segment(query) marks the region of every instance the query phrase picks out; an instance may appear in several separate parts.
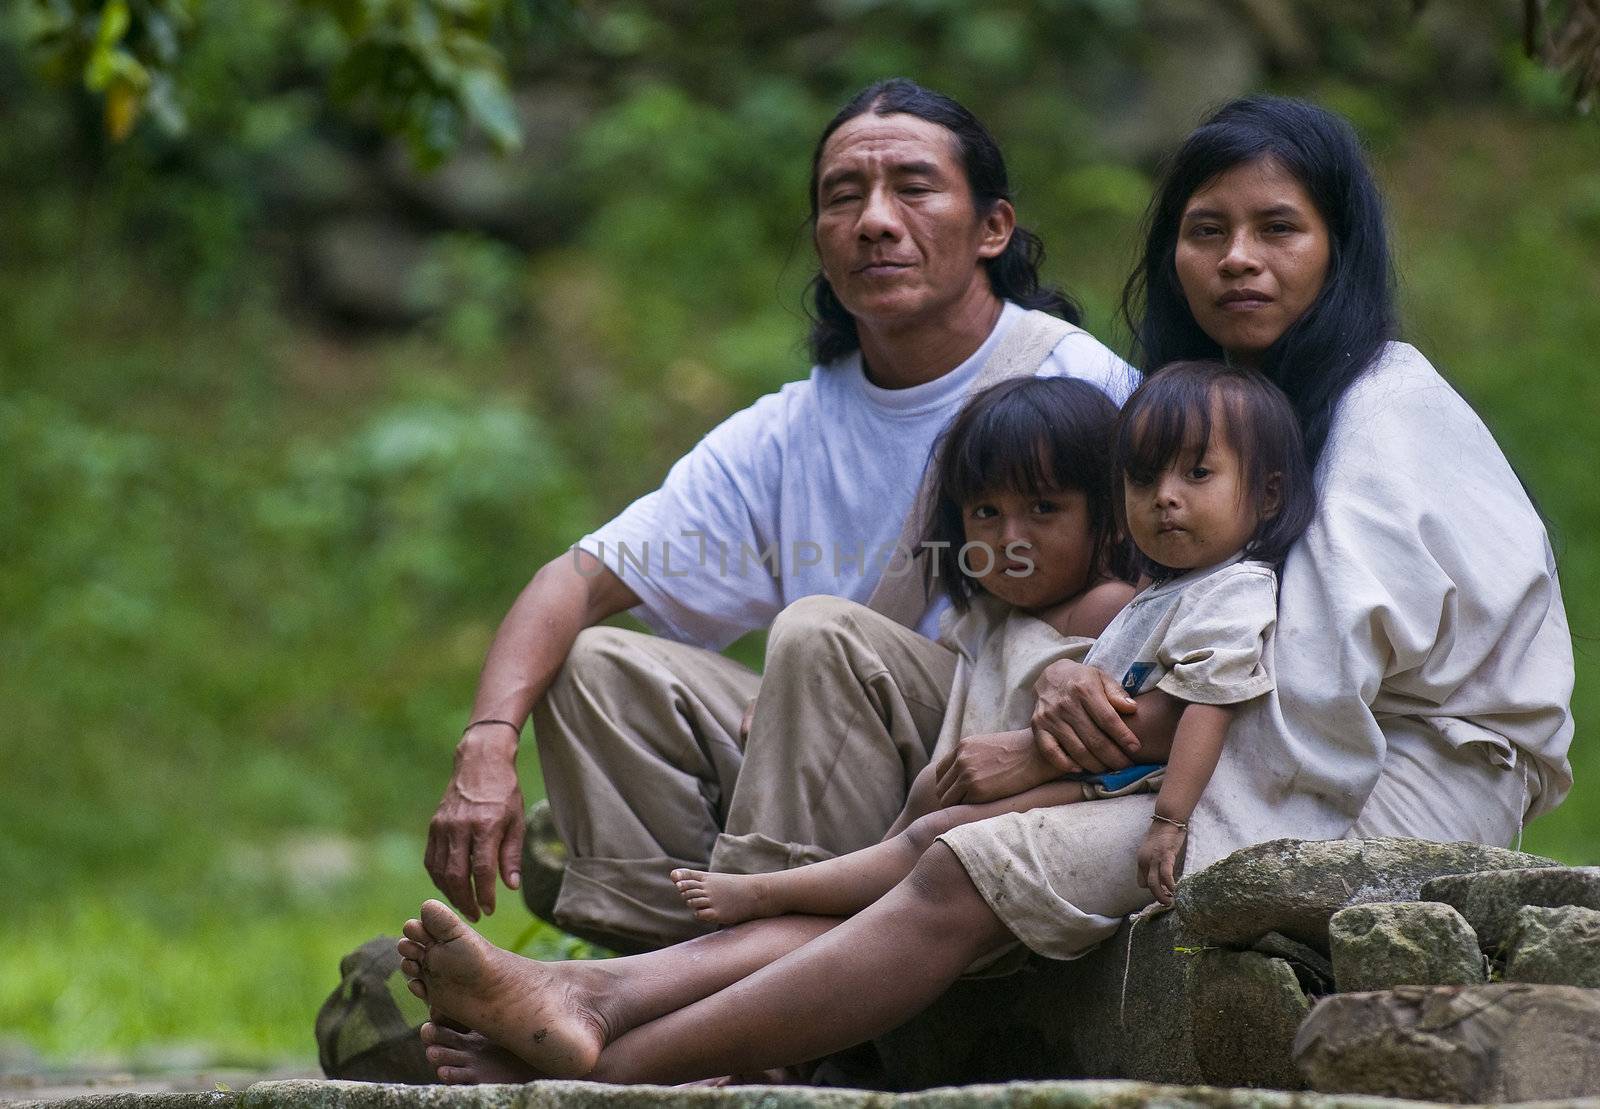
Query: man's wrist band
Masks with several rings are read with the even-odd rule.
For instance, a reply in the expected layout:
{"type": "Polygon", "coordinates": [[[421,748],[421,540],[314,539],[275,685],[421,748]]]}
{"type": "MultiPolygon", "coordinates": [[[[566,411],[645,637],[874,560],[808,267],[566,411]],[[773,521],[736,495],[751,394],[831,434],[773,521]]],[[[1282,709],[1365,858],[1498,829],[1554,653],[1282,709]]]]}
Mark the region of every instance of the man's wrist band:
{"type": "Polygon", "coordinates": [[[512,729],[520,740],[521,727],[507,720],[488,718],[473,721],[462,730],[463,737],[469,731],[481,725],[502,725],[512,729]]]}
{"type": "Polygon", "coordinates": [[[1153,814],[1151,820],[1169,825],[1181,830],[1187,830],[1188,826],[1188,822],[1175,820],[1158,814],[1153,814]]]}

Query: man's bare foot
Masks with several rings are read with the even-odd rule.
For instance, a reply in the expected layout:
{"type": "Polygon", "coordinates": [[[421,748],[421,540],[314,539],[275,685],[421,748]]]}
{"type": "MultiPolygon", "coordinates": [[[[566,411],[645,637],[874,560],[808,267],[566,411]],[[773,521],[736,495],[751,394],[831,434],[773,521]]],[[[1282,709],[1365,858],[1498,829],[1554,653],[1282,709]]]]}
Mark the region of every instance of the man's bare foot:
{"type": "Polygon", "coordinates": [[[592,1070],[607,1039],[603,1020],[568,976],[558,969],[495,947],[465,923],[443,903],[431,899],[422,903],[420,918],[406,921],[398,948],[409,989],[439,1013],[481,1033],[549,1078],[582,1078],[592,1070]]]}
{"type": "Polygon", "coordinates": [[[441,1082],[448,1084],[520,1084],[546,1077],[516,1056],[475,1031],[462,1032],[431,1022],[421,1025],[420,1034],[429,1063],[434,1067],[441,1082]]]}
{"type": "Polygon", "coordinates": [[[770,878],[774,875],[755,874],[710,873],[686,869],[674,869],[669,876],[697,920],[706,923],[729,925],[753,919],[779,915],[787,909],[773,903],[770,878]]]}

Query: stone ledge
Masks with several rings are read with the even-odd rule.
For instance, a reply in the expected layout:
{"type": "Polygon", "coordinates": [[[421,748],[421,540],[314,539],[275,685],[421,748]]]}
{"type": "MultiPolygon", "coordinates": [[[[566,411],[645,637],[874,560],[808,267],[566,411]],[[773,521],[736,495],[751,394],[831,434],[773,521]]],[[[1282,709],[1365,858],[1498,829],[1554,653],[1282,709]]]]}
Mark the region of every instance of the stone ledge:
{"type": "MultiPolygon", "coordinates": [[[[77,1107],[84,1109],[238,1109],[243,1096],[241,1092],[216,1090],[204,1092],[138,1092],[122,1091],[79,1095],[62,1098],[8,1102],[5,1109],[29,1109],[77,1107]]],[[[255,1085],[285,1085],[290,1083],[258,1083],[255,1085]]]]}
{"type": "MultiPolygon", "coordinates": [[[[1280,1091],[1168,1085],[1116,1080],[1031,1082],[942,1088],[907,1094],[784,1086],[703,1087],[611,1086],[572,1080],[470,1087],[414,1086],[334,1081],[293,1080],[258,1082],[240,1093],[106,1093],[49,1102],[21,1102],[15,1109],[185,1109],[747,1109],[1091,1109],[1335,1109],[1397,1109],[1430,1106],[1437,1103],[1355,1095],[1321,1095],[1280,1091]]],[[[1600,1109],[1600,1097],[1577,1100],[1522,1103],[1523,1109],[1600,1109]]]]}

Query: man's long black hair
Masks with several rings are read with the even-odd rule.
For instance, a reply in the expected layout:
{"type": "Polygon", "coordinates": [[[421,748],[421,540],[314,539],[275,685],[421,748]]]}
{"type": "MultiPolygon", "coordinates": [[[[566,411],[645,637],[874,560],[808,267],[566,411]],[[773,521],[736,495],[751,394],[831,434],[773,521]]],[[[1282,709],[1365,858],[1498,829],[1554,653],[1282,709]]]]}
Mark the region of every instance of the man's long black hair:
{"type": "Polygon", "coordinates": [[[1266,351],[1259,369],[1288,396],[1300,420],[1310,463],[1314,466],[1326,442],[1339,399],[1395,335],[1394,277],[1381,197],[1352,128],[1340,116],[1301,100],[1255,95],[1228,103],[1203,122],[1169,159],[1146,216],[1144,256],[1123,290],[1122,314],[1134,338],[1134,362],[1146,374],[1174,361],[1221,358],[1223,351],[1195,322],[1177,278],[1173,259],[1183,211],[1191,195],[1216,177],[1238,165],[1271,159],[1292,174],[1306,190],[1329,228],[1330,260],[1324,286],[1308,310],[1266,351]]]}
{"type": "MultiPolygon", "coordinates": [[[[954,137],[978,217],[986,216],[998,201],[1013,201],[1005,164],[994,137],[974,115],[956,101],[903,78],[892,78],[868,86],[849,101],[826,125],[813,152],[810,187],[811,222],[814,227],[818,214],[818,174],[823,148],[830,136],[847,121],[870,112],[879,116],[904,113],[944,127],[954,137]]],[[[1042,283],[1039,273],[1045,251],[1037,234],[1018,226],[1001,255],[983,262],[995,295],[1028,309],[1041,309],[1075,324],[1081,319],[1077,306],[1063,290],[1042,283]]],[[[823,365],[854,351],[860,346],[855,320],[841,303],[819,268],[808,287],[813,323],[809,339],[812,359],[823,365]]]]}

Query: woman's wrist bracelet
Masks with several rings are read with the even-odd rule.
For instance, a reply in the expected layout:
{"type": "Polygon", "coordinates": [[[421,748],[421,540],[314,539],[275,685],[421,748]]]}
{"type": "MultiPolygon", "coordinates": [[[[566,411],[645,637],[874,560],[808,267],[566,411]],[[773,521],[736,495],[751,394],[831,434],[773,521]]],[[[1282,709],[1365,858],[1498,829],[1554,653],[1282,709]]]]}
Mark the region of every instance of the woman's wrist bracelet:
{"type": "Polygon", "coordinates": [[[512,729],[519,740],[522,728],[508,720],[489,718],[475,720],[467,725],[463,730],[462,735],[465,736],[467,732],[481,725],[502,725],[512,729]]]}
{"type": "Polygon", "coordinates": [[[1153,814],[1151,818],[1152,822],[1157,822],[1166,824],[1174,827],[1180,830],[1187,830],[1188,826],[1188,822],[1177,820],[1157,814],[1153,814]]]}

